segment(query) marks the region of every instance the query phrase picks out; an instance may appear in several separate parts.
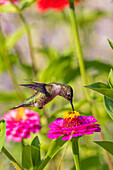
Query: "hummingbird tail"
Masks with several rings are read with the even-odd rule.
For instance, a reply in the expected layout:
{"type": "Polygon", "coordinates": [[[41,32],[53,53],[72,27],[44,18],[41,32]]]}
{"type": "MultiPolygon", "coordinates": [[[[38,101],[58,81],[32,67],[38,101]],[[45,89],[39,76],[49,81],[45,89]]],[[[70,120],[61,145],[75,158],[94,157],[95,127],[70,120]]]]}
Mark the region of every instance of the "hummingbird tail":
{"type": "Polygon", "coordinates": [[[22,107],[28,107],[28,104],[20,104],[22,105],[16,106],[10,109],[11,110],[12,110],[22,107]]]}

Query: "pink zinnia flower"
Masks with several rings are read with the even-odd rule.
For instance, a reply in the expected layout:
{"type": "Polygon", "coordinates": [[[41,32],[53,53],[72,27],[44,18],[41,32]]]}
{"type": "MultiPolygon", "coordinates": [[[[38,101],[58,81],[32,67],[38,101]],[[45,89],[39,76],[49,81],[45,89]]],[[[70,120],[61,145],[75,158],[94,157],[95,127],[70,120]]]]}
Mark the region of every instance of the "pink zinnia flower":
{"type": "MultiPolygon", "coordinates": [[[[37,4],[37,6],[38,12],[42,12],[42,13],[50,9],[61,10],[67,6],[69,6],[69,4],[68,0],[38,0],[36,4],[37,4]]],[[[75,3],[79,2],[81,0],[76,0],[75,3]]]]}
{"type": "Polygon", "coordinates": [[[9,111],[9,112],[4,115],[1,119],[4,119],[6,122],[6,139],[7,141],[11,141],[12,139],[16,142],[18,142],[22,141],[23,138],[29,138],[30,136],[30,132],[35,133],[39,132],[40,128],[41,130],[40,122],[40,118],[37,112],[35,112],[32,110],[30,110],[26,108],[24,109],[25,108],[20,108],[18,109],[9,111]]]}
{"type": "Polygon", "coordinates": [[[65,118],[64,119],[62,118],[58,118],[49,125],[48,127],[52,129],[49,130],[49,133],[47,135],[49,138],[54,139],[58,138],[59,136],[63,136],[62,139],[62,140],[66,141],[64,140],[70,140],[71,138],[80,136],[85,135],[89,135],[94,133],[92,132],[100,132],[100,130],[101,130],[99,126],[101,125],[97,124],[93,124],[98,121],[92,116],[87,116],[89,117],[83,116],[77,116],[80,114],[77,112],[66,112],[64,115],[65,118]]]}

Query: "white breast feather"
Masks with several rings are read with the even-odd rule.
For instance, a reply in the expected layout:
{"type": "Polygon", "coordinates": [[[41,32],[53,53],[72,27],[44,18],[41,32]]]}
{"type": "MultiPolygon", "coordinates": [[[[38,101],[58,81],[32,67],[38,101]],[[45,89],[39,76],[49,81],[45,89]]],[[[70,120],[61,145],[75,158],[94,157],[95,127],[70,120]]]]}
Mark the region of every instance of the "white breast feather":
{"type": "Polygon", "coordinates": [[[57,94],[59,93],[61,89],[61,85],[53,85],[53,89],[56,95],[57,94]]]}

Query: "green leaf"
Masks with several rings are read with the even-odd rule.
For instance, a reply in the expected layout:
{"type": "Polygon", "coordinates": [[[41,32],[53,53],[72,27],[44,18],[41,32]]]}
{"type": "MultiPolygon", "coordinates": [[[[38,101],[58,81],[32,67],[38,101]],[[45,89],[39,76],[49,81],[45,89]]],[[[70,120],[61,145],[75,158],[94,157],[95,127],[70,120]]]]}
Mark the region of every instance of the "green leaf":
{"type": "Polygon", "coordinates": [[[33,166],[35,167],[39,166],[41,162],[40,155],[40,143],[37,135],[33,140],[31,144],[32,146],[31,151],[33,166]]]}
{"type": "Polygon", "coordinates": [[[7,92],[1,92],[0,90],[0,102],[4,103],[8,103],[17,101],[18,98],[17,97],[16,93],[12,92],[8,93],[10,92],[5,93],[7,92]]]}
{"type": "Polygon", "coordinates": [[[77,18],[78,24],[80,24],[84,26],[86,26],[86,24],[91,23],[93,23],[99,19],[108,15],[106,11],[100,10],[96,9],[98,10],[87,9],[83,9],[82,13],[80,12],[78,13],[78,17],[77,18]]]}
{"type": "Polygon", "coordinates": [[[71,54],[70,56],[62,56],[64,55],[60,56],[59,57],[52,60],[51,61],[50,63],[49,63],[47,68],[41,72],[40,73],[40,77],[41,81],[47,82],[52,81],[58,81],[68,83],[72,78],[72,76],[70,76],[74,74],[72,74],[73,70],[72,63],[72,58],[71,54]],[[56,69],[56,65],[58,66],[56,69]],[[70,73],[71,72],[71,75],[70,73]],[[64,74],[61,74],[62,73],[64,74]]]}
{"type": "Polygon", "coordinates": [[[29,145],[27,145],[23,147],[22,154],[22,166],[27,169],[29,170],[29,169],[33,167],[31,153],[31,146],[29,145]]]}
{"type": "Polygon", "coordinates": [[[36,0],[22,0],[20,3],[20,9],[23,10],[28,7],[32,5],[36,0]]]}
{"type": "Polygon", "coordinates": [[[109,86],[103,83],[97,82],[99,83],[95,83],[90,85],[84,86],[87,88],[91,89],[100,93],[112,99],[113,99],[113,89],[110,89],[109,86]]]}
{"type": "MultiPolygon", "coordinates": [[[[87,158],[85,158],[82,160],[81,161],[80,166],[81,164],[80,168],[81,166],[81,170],[84,170],[95,169],[95,164],[96,166],[96,167],[100,166],[99,156],[91,156],[87,158]],[[98,165],[99,166],[97,166],[97,165],[98,165]]],[[[97,169],[98,169],[99,168],[97,168],[97,169]]]]}
{"type": "Polygon", "coordinates": [[[47,164],[55,155],[67,141],[63,141],[62,138],[62,136],[58,138],[54,140],[53,140],[52,144],[50,146],[45,158],[41,164],[40,165],[38,169],[38,170],[42,170],[47,164]]]}
{"type": "Polygon", "coordinates": [[[7,4],[9,5],[0,5],[0,11],[3,13],[17,13],[17,11],[15,7],[11,4],[7,4]]]}
{"type": "Polygon", "coordinates": [[[15,32],[7,37],[5,41],[5,45],[7,49],[11,49],[17,42],[19,40],[24,33],[25,35],[26,30],[25,27],[23,27],[19,29],[15,32]]]}
{"type": "Polygon", "coordinates": [[[110,117],[113,119],[113,100],[105,96],[104,95],[104,100],[105,108],[110,117]]]}
{"type": "Polygon", "coordinates": [[[107,141],[94,141],[95,143],[99,145],[107,151],[113,155],[113,142],[107,141]]]}
{"type": "Polygon", "coordinates": [[[17,170],[23,170],[23,168],[21,166],[14,158],[7,150],[3,145],[2,151],[7,157],[11,162],[17,170]]]}
{"type": "MultiPolygon", "coordinates": [[[[35,167],[39,166],[41,162],[40,157],[40,151],[36,146],[32,145],[27,145],[23,147],[22,154],[22,163],[23,167],[29,170],[30,169],[34,167],[35,167]]],[[[36,141],[31,144],[35,143],[36,145],[36,141]]]]}
{"type": "MultiPolygon", "coordinates": [[[[20,66],[27,75],[27,76],[32,78],[33,76],[33,71],[32,66],[28,65],[29,64],[24,63],[21,61],[19,62],[20,66]]],[[[29,79],[30,81],[30,78],[29,79]]],[[[32,80],[32,79],[31,78],[31,80],[32,80]]]]}
{"type": "Polygon", "coordinates": [[[1,151],[1,150],[4,144],[6,135],[6,122],[4,120],[0,120],[0,153],[1,151]]]}
{"type": "Polygon", "coordinates": [[[108,82],[110,87],[113,88],[113,72],[111,68],[108,78],[108,82]]]}
{"type": "Polygon", "coordinates": [[[108,39],[109,44],[113,51],[113,43],[108,39]]]}
{"type": "Polygon", "coordinates": [[[40,149],[40,142],[38,136],[36,136],[33,140],[31,144],[32,145],[39,149],[40,149]]]}

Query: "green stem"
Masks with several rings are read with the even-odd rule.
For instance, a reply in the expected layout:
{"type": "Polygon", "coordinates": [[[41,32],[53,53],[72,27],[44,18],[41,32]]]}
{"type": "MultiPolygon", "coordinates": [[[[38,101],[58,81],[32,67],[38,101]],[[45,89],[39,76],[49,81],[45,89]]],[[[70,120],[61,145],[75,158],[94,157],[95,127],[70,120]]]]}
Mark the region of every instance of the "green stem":
{"type": "MultiPolygon", "coordinates": [[[[94,104],[91,105],[92,111],[92,116],[93,114],[95,118],[98,119],[99,111],[97,106],[96,105],[96,101],[92,103],[94,104]],[[94,113],[95,113],[95,114],[94,115],[94,113]]],[[[113,170],[113,166],[109,153],[105,150],[104,149],[106,158],[108,164],[109,170],[113,170]]],[[[100,135],[100,139],[103,141],[105,141],[105,138],[103,132],[102,131],[98,134],[100,135]]]]}
{"type": "Polygon", "coordinates": [[[17,6],[13,4],[12,0],[10,0],[10,1],[15,9],[16,9],[24,25],[25,26],[28,38],[28,41],[30,50],[30,54],[32,63],[32,67],[34,72],[34,77],[36,78],[37,74],[37,70],[38,72],[37,67],[34,54],[33,47],[32,39],[31,32],[29,26],[29,25],[26,20],[24,16],[21,11],[21,9],[17,6]]]}
{"type": "Polygon", "coordinates": [[[74,159],[76,170],[80,170],[79,157],[79,149],[78,142],[78,138],[73,138],[72,141],[72,148],[74,159]]]}
{"type": "Polygon", "coordinates": [[[31,32],[29,26],[22,13],[20,12],[22,11],[19,11],[19,15],[26,29],[27,33],[28,39],[30,50],[30,54],[32,62],[32,66],[34,73],[35,79],[37,75],[37,67],[34,54],[33,50],[33,46],[31,32]]]}
{"type": "Polygon", "coordinates": [[[58,166],[57,169],[58,170],[60,170],[61,165],[65,155],[68,148],[68,142],[64,149],[63,153],[58,166]]]}
{"type": "MultiPolygon", "coordinates": [[[[80,43],[79,35],[77,25],[76,15],[75,10],[74,3],[69,1],[70,9],[70,17],[72,25],[74,39],[75,41],[75,46],[78,59],[80,68],[81,75],[82,77],[83,85],[87,85],[87,78],[85,70],[84,62],[83,60],[82,51],[80,43]]],[[[90,97],[88,89],[85,89],[85,92],[88,100],[90,100],[90,97]]]]}
{"type": "Polygon", "coordinates": [[[24,96],[20,88],[17,83],[14,73],[14,72],[11,65],[10,61],[10,57],[9,57],[5,48],[4,46],[4,61],[9,75],[11,79],[15,90],[16,90],[17,95],[21,101],[22,100],[24,99],[24,96]]]}
{"type": "Polygon", "coordinates": [[[24,170],[23,169],[21,166],[20,164],[19,166],[19,164],[12,156],[6,149],[3,145],[2,151],[12,163],[16,168],[16,169],[20,170],[24,170]]]}
{"type": "Polygon", "coordinates": [[[44,168],[48,163],[51,159],[51,157],[47,156],[43,161],[39,167],[38,166],[37,170],[41,170],[44,169],[44,168]]]}

